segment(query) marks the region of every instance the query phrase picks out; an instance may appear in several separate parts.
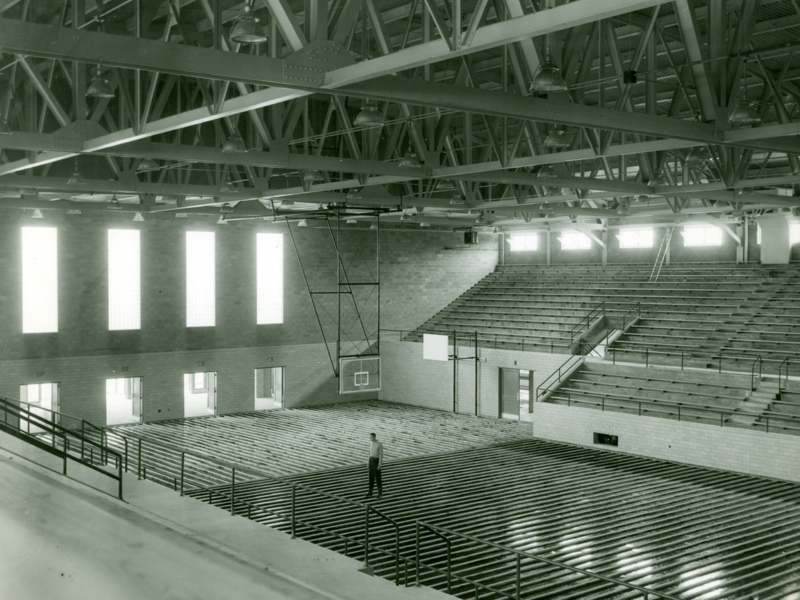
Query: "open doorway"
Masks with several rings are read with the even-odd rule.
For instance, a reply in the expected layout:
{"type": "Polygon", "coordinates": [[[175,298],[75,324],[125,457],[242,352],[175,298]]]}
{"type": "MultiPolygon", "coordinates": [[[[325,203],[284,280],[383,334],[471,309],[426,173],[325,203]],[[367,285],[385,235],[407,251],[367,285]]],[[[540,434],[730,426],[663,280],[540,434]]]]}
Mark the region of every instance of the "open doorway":
{"type": "Polygon", "coordinates": [[[217,376],[216,372],[206,372],[204,373],[190,373],[184,375],[184,417],[191,417],[217,415],[217,386],[216,384],[217,376]]]}
{"type": "MultiPolygon", "coordinates": [[[[59,424],[58,414],[54,414],[59,411],[59,383],[38,383],[36,384],[24,384],[20,385],[20,399],[33,414],[47,421],[55,424],[59,424]]],[[[23,417],[20,421],[20,428],[32,434],[42,433],[44,431],[34,424],[39,420],[28,420],[23,417]]]]}
{"type": "Polygon", "coordinates": [[[106,379],[106,425],[137,424],[142,422],[142,377],[137,377],[126,378],[106,379]]]}
{"type": "Polygon", "coordinates": [[[528,413],[531,394],[533,387],[533,372],[528,370],[500,368],[500,396],[499,417],[510,419],[520,419],[521,413],[528,413]]]}
{"type": "Polygon", "coordinates": [[[272,367],[255,369],[255,410],[266,410],[283,407],[283,397],[284,367],[272,367]]]}

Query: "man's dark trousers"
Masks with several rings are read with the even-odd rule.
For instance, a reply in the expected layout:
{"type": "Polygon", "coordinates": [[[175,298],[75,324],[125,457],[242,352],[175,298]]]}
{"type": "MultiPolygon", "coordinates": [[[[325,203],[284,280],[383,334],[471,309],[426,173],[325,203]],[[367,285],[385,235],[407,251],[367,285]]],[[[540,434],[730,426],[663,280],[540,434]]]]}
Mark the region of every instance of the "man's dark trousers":
{"type": "Polygon", "coordinates": [[[382,495],[382,487],[381,470],[378,468],[379,464],[379,457],[370,457],[369,462],[369,495],[373,495],[373,489],[376,482],[377,482],[378,494],[382,495]]]}

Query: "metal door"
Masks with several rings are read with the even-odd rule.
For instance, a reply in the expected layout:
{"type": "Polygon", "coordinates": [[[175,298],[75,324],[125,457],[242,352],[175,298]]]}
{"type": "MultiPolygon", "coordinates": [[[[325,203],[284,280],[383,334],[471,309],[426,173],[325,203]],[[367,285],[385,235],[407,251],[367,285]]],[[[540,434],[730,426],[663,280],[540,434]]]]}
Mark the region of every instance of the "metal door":
{"type": "Polygon", "coordinates": [[[507,415],[519,416],[520,375],[519,369],[501,368],[500,387],[500,416],[507,415]]]}

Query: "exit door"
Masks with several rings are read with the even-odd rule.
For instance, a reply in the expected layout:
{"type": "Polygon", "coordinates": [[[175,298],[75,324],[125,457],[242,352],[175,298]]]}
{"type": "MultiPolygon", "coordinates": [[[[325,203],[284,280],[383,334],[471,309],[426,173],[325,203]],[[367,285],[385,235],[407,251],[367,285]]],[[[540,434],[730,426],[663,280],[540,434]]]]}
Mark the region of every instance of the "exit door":
{"type": "Polygon", "coordinates": [[[142,377],[133,377],[131,378],[118,378],[106,380],[106,425],[137,424],[142,422],[142,377]]]}
{"type": "Polygon", "coordinates": [[[203,373],[190,373],[184,375],[184,417],[208,416],[217,414],[217,376],[216,372],[207,372],[203,373]]]}
{"type": "Polygon", "coordinates": [[[525,413],[529,412],[531,397],[531,392],[533,388],[533,371],[521,369],[500,368],[500,418],[519,419],[521,412],[525,413]]]}
{"type": "Polygon", "coordinates": [[[276,408],[281,408],[283,405],[284,381],[284,367],[274,367],[270,368],[265,368],[255,369],[255,410],[266,410],[276,408]]]}
{"type": "MultiPolygon", "coordinates": [[[[33,414],[50,423],[59,424],[58,414],[59,408],[59,383],[42,383],[40,384],[24,384],[20,386],[20,400],[28,406],[22,405],[33,414]]],[[[38,419],[28,419],[21,417],[19,428],[32,434],[42,433],[44,430],[34,424],[42,422],[38,419]]]]}

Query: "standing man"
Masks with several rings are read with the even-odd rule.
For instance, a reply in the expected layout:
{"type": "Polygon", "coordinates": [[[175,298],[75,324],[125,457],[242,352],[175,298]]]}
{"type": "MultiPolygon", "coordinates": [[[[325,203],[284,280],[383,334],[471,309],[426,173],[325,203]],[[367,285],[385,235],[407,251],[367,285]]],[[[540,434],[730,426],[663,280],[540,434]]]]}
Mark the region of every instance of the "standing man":
{"type": "Polygon", "coordinates": [[[364,499],[372,498],[374,485],[377,481],[378,494],[377,499],[381,499],[382,495],[382,484],[381,473],[383,454],[383,445],[378,441],[375,433],[370,433],[371,445],[369,459],[369,492],[364,499]]]}

